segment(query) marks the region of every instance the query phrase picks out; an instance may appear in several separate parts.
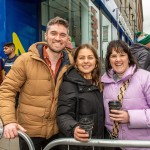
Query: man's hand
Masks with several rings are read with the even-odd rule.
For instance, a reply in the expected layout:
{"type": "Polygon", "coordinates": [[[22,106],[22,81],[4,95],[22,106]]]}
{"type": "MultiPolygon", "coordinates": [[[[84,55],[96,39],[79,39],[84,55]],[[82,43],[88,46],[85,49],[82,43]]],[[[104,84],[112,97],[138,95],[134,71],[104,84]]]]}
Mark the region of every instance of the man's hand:
{"type": "Polygon", "coordinates": [[[4,126],[4,135],[3,133],[4,138],[8,138],[8,139],[17,137],[18,135],[17,129],[18,130],[19,130],[23,132],[27,132],[26,131],[23,127],[16,123],[11,123],[4,126]]]}

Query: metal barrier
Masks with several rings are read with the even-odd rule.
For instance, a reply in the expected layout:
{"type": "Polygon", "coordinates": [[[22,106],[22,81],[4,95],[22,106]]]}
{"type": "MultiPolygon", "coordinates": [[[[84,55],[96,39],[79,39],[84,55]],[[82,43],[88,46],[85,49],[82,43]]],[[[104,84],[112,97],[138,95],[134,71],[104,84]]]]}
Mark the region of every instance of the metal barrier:
{"type": "Polygon", "coordinates": [[[33,143],[31,139],[27,134],[23,132],[18,130],[18,135],[25,140],[28,146],[29,150],[35,150],[35,148],[33,143]]]}
{"type": "Polygon", "coordinates": [[[60,138],[62,139],[57,139],[49,143],[43,150],[49,150],[55,146],[60,145],[71,145],[86,146],[90,146],[107,147],[122,147],[139,148],[150,148],[150,141],[132,140],[114,140],[98,139],[92,139],[88,142],[80,142],[72,138],[60,138]]]}
{"type": "Polygon", "coordinates": [[[3,130],[4,130],[3,126],[3,122],[1,118],[0,119],[0,140],[2,138],[3,134],[3,130]]]}
{"type": "Polygon", "coordinates": [[[27,134],[23,132],[18,130],[18,135],[23,138],[26,142],[29,148],[29,150],[35,150],[34,144],[33,143],[31,139],[27,134]]]}
{"type": "MultiPolygon", "coordinates": [[[[33,143],[31,139],[27,134],[23,132],[18,130],[18,135],[25,140],[29,148],[29,150],[35,150],[34,144],[33,143]]],[[[2,137],[4,128],[3,130],[3,123],[1,117],[0,119],[0,140],[2,137]]]]}

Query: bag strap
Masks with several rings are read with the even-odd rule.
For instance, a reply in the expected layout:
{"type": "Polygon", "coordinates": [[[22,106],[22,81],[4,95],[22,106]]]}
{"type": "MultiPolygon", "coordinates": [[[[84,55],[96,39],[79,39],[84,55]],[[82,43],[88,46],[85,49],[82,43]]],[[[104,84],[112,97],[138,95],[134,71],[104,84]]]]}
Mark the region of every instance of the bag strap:
{"type": "MultiPolygon", "coordinates": [[[[129,79],[125,81],[124,81],[121,87],[120,88],[117,98],[118,98],[118,102],[119,100],[122,104],[123,98],[123,97],[127,88],[129,84],[130,79],[129,79]]],[[[113,125],[112,134],[111,133],[112,137],[113,138],[115,139],[118,138],[119,128],[119,122],[114,121],[113,125]]]]}
{"type": "Polygon", "coordinates": [[[129,79],[125,81],[124,81],[121,87],[120,88],[117,98],[118,98],[118,102],[119,100],[122,104],[123,98],[123,97],[127,88],[129,84],[130,79],[129,79]]]}

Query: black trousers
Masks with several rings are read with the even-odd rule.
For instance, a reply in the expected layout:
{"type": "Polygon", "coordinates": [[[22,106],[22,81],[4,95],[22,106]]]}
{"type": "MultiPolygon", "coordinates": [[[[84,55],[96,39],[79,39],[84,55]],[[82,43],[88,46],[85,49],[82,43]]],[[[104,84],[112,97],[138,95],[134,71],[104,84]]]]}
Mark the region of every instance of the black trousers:
{"type": "MultiPolygon", "coordinates": [[[[58,135],[55,135],[51,137],[52,138],[47,139],[39,137],[31,137],[31,139],[33,142],[35,149],[36,150],[42,150],[46,147],[44,146],[48,146],[46,145],[53,140],[58,138],[58,135]]],[[[19,138],[19,142],[20,150],[29,150],[29,148],[25,140],[20,137],[19,138]]],[[[58,150],[58,146],[55,146],[55,147],[50,150],[58,150]]]]}

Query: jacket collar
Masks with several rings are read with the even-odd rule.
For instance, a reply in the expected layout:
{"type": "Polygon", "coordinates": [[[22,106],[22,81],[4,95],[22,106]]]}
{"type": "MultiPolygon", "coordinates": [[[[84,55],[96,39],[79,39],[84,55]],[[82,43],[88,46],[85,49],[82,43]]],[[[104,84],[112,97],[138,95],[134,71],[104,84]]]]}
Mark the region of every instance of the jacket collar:
{"type": "Polygon", "coordinates": [[[93,83],[89,83],[91,82],[87,80],[82,77],[74,67],[75,66],[71,66],[67,71],[65,74],[64,79],[66,81],[67,81],[77,84],[78,88],[80,92],[91,91],[99,89],[95,86],[91,84],[93,83]]]}
{"type": "Polygon", "coordinates": [[[109,73],[110,73],[110,78],[106,73],[102,76],[101,81],[105,83],[112,83],[116,82],[125,81],[129,79],[129,77],[130,79],[133,74],[134,74],[136,67],[136,65],[132,66],[130,66],[126,71],[122,78],[116,81],[115,81],[113,77],[115,72],[114,71],[112,68],[109,73]]]}

